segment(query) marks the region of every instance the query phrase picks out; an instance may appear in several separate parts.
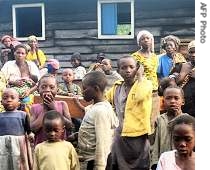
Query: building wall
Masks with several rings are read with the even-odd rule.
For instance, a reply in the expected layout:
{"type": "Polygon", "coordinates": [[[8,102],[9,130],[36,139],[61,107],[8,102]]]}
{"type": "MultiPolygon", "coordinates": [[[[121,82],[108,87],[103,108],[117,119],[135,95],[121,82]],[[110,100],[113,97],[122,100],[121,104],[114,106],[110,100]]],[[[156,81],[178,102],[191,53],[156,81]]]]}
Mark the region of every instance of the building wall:
{"type": "MultiPolygon", "coordinates": [[[[39,41],[40,47],[49,58],[57,58],[60,62],[62,67],[61,72],[64,67],[71,67],[70,59],[73,52],[80,52],[82,55],[83,64],[87,67],[91,64],[91,60],[95,59],[97,53],[102,52],[106,53],[109,58],[113,60],[114,66],[116,66],[116,61],[121,55],[131,53],[137,50],[138,48],[136,44],[136,38],[128,40],[99,40],[97,37],[97,0],[40,0],[0,0],[0,36],[7,34],[12,35],[12,4],[35,2],[33,3],[44,2],[45,4],[46,30],[46,41],[39,41]]],[[[135,35],[141,30],[146,29],[152,32],[155,37],[155,49],[156,53],[159,53],[160,47],[160,38],[170,34],[174,34],[183,39],[187,39],[190,40],[195,38],[195,4],[194,0],[169,0],[165,1],[159,0],[135,0],[135,35]]]]}

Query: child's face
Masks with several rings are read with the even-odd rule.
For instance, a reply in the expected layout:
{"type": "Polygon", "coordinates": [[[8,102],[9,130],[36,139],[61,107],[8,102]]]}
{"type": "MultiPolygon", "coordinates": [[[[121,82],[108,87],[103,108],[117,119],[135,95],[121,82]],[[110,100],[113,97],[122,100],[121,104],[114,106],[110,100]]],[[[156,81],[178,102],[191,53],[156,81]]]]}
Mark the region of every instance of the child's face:
{"type": "Polygon", "coordinates": [[[123,58],[120,60],[119,67],[118,71],[121,76],[122,76],[125,81],[133,81],[135,77],[137,70],[137,68],[135,60],[132,58],[123,58]]]}
{"type": "Polygon", "coordinates": [[[19,48],[14,52],[16,61],[24,61],[27,54],[26,50],[23,48],[21,47],[19,48]]]}
{"type": "Polygon", "coordinates": [[[10,89],[5,91],[4,92],[2,96],[2,104],[4,107],[6,111],[12,111],[18,108],[20,103],[19,102],[19,97],[17,92],[13,89],[14,90],[10,89]]]}
{"type": "Polygon", "coordinates": [[[44,130],[46,134],[46,139],[47,137],[48,142],[56,142],[61,140],[63,136],[64,130],[64,125],[62,123],[61,119],[57,119],[59,118],[52,120],[45,120],[44,125],[44,130]]]}
{"type": "Polygon", "coordinates": [[[167,41],[166,46],[166,51],[168,54],[172,54],[173,53],[177,50],[175,45],[174,41],[167,41]]]}
{"type": "Polygon", "coordinates": [[[94,98],[96,94],[96,93],[93,86],[91,86],[88,84],[88,80],[87,79],[89,78],[84,78],[82,81],[82,85],[83,91],[82,91],[84,99],[88,102],[92,100],[93,98],[94,100],[94,98]]]}
{"type": "Polygon", "coordinates": [[[143,48],[143,49],[147,49],[151,47],[152,45],[152,41],[150,37],[148,35],[144,34],[145,35],[142,35],[139,41],[140,46],[144,47],[143,48]]]}
{"type": "Polygon", "coordinates": [[[57,89],[58,90],[56,81],[55,77],[46,77],[40,80],[42,81],[39,84],[39,88],[38,86],[39,93],[42,98],[44,98],[47,96],[45,95],[50,95],[54,97],[57,93],[57,89]]]}
{"type": "Polygon", "coordinates": [[[72,59],[71,62],[72,66],[75,68],[79,66],[80,64],[79,60],[75,59],[72,59]]]}
{"type": "Polygon", "coordinates": [[[165,90],[164,95],[164,104],[168,112],[172,112],[176,113],[181,112],[181,107],[184,103],[182,95],[180,89],[173,88],[169,88],[165,90]]]}
{"type": "Polygon", "coordinates": [[[178,124],[174,126],[173,133],[173,140],[174,146],[180,156],[192,155],[191,154],[195,146],[195,131],[193,129],[192,125],[184,124],[184,123],[182,124],[178,124]]]}
{"type": "Polygon", "coordinates": [[[67,70],[65,71],[64,71],[62,75],[62,79],[65,81],[63,82],[70,83],[74,80],[74,75],[73,71],[67,70]]]}
{"type": "Polygon", "coordinates": [[[102,65],[102,70],[105,72],[109,71],[113,68],[112,67],[109,61],[110,60],[105,59],[103,59],[101,63],[102,64],[101,67],[102,65]]]}

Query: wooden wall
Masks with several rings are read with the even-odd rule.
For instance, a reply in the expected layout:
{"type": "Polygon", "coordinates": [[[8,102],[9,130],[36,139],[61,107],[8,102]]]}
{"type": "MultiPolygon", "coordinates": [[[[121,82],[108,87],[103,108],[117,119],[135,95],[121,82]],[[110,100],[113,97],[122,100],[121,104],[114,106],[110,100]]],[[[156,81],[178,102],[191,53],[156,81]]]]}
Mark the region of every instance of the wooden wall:
{"type": "MultiPolygon", "coordinates": [[[[116,60],[124,54],[132,53],[138,49],[136,42],[136,38],[129,40],[99,40],[97,37],[97,0],[19,0],[0,0],[0,36],[7,34],[12,35],[12,4],[33,2],[37,3],[40,2],[45,2],[46,32],[46,40],[39,42],[41,48],[49,58],[55,58],[59,60],[62,66],[61,70],[66,67],[71,67],[70,58],[73,52],[80,52],[82,55],[83,64],[87,67],[91,64],[91,60],[95,59],[97,53],[102,52],[106,53],[108,57],[112,59],[115,67],[116,65],[116,60]]],[[[195,4],[194,0],[167,0],[167,2],[162,0],[135,0],[135,35],[141,30],[146,29],[152,32],[155,37],[155,51],[159,54],[160,46],[160,38],[170,34],[174,34],[183,39],[194,39],[195,35],[195,4]]]]}

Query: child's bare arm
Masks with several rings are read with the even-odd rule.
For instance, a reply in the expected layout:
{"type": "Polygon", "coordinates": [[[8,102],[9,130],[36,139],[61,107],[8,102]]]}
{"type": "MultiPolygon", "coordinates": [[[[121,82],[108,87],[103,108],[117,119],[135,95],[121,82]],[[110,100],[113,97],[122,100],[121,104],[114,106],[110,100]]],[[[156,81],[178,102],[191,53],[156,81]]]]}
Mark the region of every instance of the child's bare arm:
{"type": "Polygon", "coordinates": [[[63,114],[65,122],[65,125],[67,129],[70,129],[72,126],[73,125],[71,119],[71,114],[69,113],[69,109],[67,104],[64,100],[63,102],[63,114]]]}
{"type": "Polygon", "coordinates": [[[32,131],[36,132],[42,127],[42,123],[44,115],[45,114],[39,114],[38,116],[34,114],[33,108],[31,108],[31,112],[30,110],[32,117],[31,115],[30,126],[32,131]]]}
{"type": "Polygon", "coordinates": [[[83,106],[79,100],[78,96],[74,96],[73,101],[74,99],[74,102],[82,112],[85,112],[85,106],[83,106]]]}
{"type": "Polygon", "coordinates": [[[138,71],[137,69],[136,76],[138,81],[141,82],[143,77],[144,72],[144,68],[143,65],[139,64],[138,71]]]}

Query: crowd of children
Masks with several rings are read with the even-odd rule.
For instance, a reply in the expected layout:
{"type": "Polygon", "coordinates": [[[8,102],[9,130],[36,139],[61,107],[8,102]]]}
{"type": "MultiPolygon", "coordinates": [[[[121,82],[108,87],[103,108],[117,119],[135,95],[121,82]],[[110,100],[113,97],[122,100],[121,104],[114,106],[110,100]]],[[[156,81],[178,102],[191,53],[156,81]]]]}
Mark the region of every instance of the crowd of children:
{"type": "Polygon", "coordinates": [[[154,37],[148,30],[142,30],[137,35],[138,51],[120,57],[117,62],[117,71],[113,70],[111,60],[103,53],[98,54],[98,61],[90,66],[88,71],[82,64],[82,55],[77,52],[73,53],[70,62],[73,68],[66,68],[62,70],[61,78],[62,82],[58,83],[58,76],[60,65],[57,59],[47,59],[43,51],[38,48],[38,39],[33,35],[28,37],[28,44],[30,48],[18,42],[9,36],[2,37],[1,42],[6,46],[1,53],[2,61],[0,76],[0,97],[1,101],[0,112],[0,169],[7,170],[19,169],[24,170],[50,170],[54,169],[71,170],[156,170],[195,170],[195,109],[194,89],[195,73],[195,41],[190,42],[188,48],[188,61],[178,52],[179,44],[179,38],[172,35],[166,36],[163,40],[163,46],[165,53],[159,56],[154,53],[154,37]],[[72,118],[68,103],[61,100],[56,100],[56,95],[62,95],[73,99],[76,106],[85,114],[82,119],[72,118]],[[34,92],[40,95],[41,103],[30,103],[28,110],[21,107],[25,102],[33,101],[34,92]],[[79,97],[92,104],[84,106],[80,102],[79,97]],[[74,80],[80,80],[81,84],[75,84],[74,80]],[[9,49],[6,54],[5,48],[9,49]]]}

